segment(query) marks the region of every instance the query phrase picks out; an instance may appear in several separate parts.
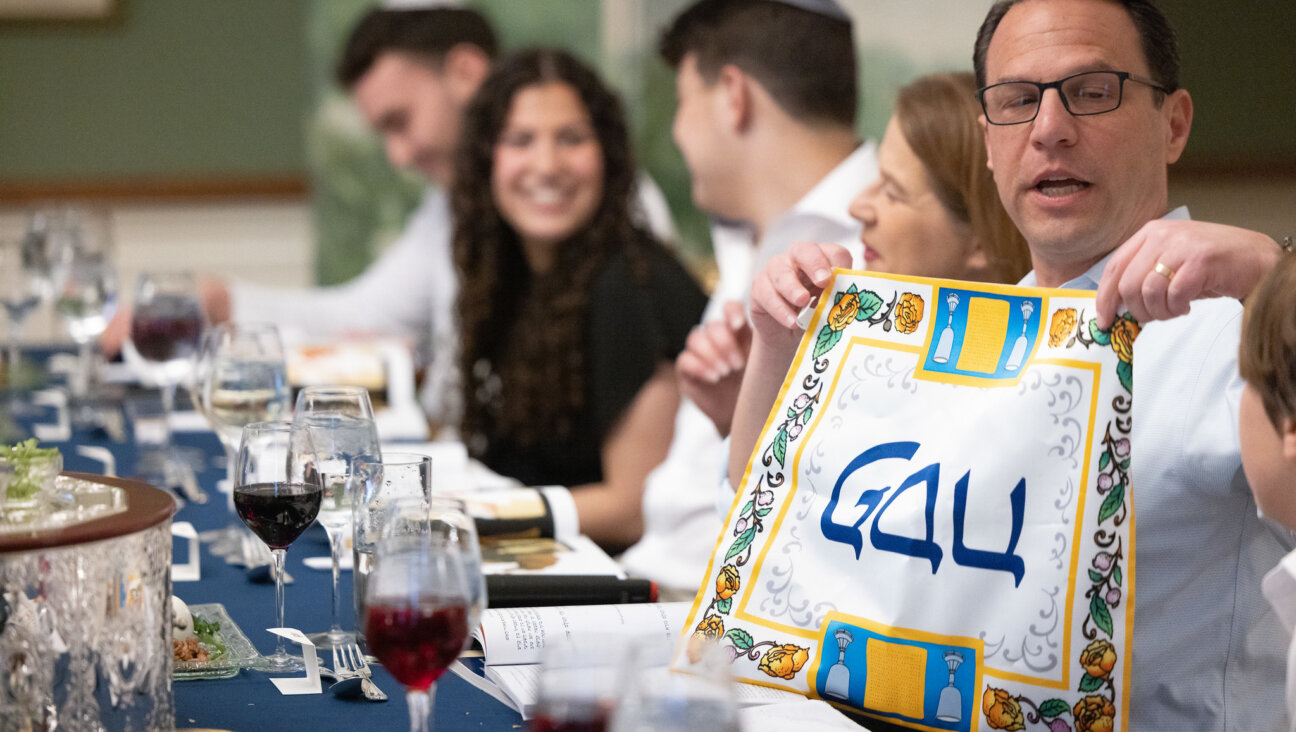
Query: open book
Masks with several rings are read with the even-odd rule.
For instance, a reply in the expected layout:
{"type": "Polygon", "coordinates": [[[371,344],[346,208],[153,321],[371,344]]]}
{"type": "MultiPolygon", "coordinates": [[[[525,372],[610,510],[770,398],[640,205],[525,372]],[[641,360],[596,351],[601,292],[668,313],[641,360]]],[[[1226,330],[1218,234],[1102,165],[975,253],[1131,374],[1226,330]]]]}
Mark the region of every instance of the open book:
{"type": "MultiPolygon", "coordinates": [[[[611,636],[628,639],[643,639],[650,649],[660,640],[659,664],[664,668],[679,637],[691,602],[525,608],[489,609],[483,613],[481,623],[471,636],[482,648],[481,656],[467,654],[455,663],[454,670],[463,678],[520,712],[524,719],[531,719],[536,704],[541,657],[546,646],[584,637],[611,636]]],[[[758,686],[736,685],[737,701],[743,705],[802,699],[799,695],[758,686]]]]}

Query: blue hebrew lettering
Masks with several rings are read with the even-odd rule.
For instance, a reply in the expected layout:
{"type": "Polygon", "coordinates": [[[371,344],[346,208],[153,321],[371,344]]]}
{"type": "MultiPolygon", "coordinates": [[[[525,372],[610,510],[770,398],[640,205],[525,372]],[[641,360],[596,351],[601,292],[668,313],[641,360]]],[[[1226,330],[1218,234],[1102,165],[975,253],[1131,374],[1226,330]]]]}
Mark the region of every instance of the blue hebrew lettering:
{"type": "Polygon", "coordinates": [[[854,472],[875,462],[894,458],[910,460],[920,446],[918,442],[894,442],[877,445],[856,456],[846,467],[835,482],[829,502],[821,516],[820,526],[824,537],[828,540],[853,546],[857,560],[861,554],[863,543],[863,533],[859,528],[877,508],[889,486],[880,490],[871,490],[863,492],[855,505],[866,507],[865,511],[853,525],[838,524],[832,518],[839,501],[842,488],[845,482],[854,472]]]}
{"type": "Polygon", "coordinates": [[[928,466],[910,475],[890,497],[878,512],[878,516],[870,529],[870,539],[874,547],[881,551],[887,551],[922,558],[926,558],[930,561],[933,575],[937,570],[942,558],[942,550],[933,540],[935,506],[938,492],[939,474],[939,463],[928,466]],[[927,487],[925,510],[926,538],[921,540],[885,532],[879,528],[881,517],[896,499],[907,489],[920,483],[925,483],[927,487]]]}
{"type": "Polygon", "coordinates": [[[1013,575],[1016,586],[1020,586],[1025,570],[1024,560],[1014,553],[1024,524],[1025,491],[1025,479],[1021,478],[1010,495],[1011,517],[1011,532],[1007,550],[1003,553],[967,548],[964,544],[964,526],[965,522],[969,471],[956,483],[954,503],[954,542],[952,553],[955,563],[961,566],[976,567],[1007,572],[1013,575]]]}

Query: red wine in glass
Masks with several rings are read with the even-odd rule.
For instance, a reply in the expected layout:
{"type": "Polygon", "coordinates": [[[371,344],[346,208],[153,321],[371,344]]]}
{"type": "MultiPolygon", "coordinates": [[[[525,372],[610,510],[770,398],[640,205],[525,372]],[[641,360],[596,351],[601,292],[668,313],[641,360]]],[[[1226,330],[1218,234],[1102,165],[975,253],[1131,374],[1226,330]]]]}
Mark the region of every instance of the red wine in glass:
{"type": "Polygon", "coordinates": [[[543,713],[536,715],[530,720],[528,729],[532,732],[605,732],[608,728],[610,715],[605,708],[598,707],[590,709],[585,713],[568,718],[559,719],[548,716],[543,713]]]}
{"type": "Polygon", "coordinates": [[[144,360],[159,364],[191,358],[198,348],[202,330],[202,318],[199,304],[192,298],[183,296],[160,294],[148,304],[137,307],[131,322],[131,340],[135,349],[144,360]]]}
{"type": "Polygon", "coordinates": [[[318,483],[255,483],[236,487],[233,496],[236,511],[243,522],[272,549],[285,549],[315,520],[321,504],[322,490],[318,483]]]}
{"type": "Polygon", "coordinates": [[[408,689],[427,691],[463,650],[468,634],[468,608],[461,598],[444,603],[434,599],[422,599],[412,607],[407,598],[379,598],[369,602],[366,609],[365,638],[370,650],[390,673],[408,689]]]}

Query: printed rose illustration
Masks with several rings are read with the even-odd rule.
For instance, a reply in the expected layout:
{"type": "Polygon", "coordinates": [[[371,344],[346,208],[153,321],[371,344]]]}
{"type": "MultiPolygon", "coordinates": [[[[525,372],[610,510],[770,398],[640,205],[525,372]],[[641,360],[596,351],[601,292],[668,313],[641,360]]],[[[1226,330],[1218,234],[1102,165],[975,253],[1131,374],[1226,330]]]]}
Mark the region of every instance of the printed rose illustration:
{"type": "Polygon", "coordinates": [[[1049,329],[1049,346],[1055,348],[1062,345],[1076,327],[1078,320],[1077,311],[1073,308],[1064,308],[1055,312],[1052,317],[1049,329]]]}
{"type": "Polygon", "coordinates": [[[758,669],[771,676],[791,680],[801,669],[808,659],[808,649],[789,644],[775,646],[765,653],[758,665],[758,669]]]}
{"type": "Polygon", "coordinates": [[[1112,702],[1105,697],[1097,695],[1090,695],[1075,704],[1073,710],[1076,732],[1109,732],[1113,729],[1116,710],[1112,702]]]}
{"type": "Polygon", "coordinates": [[[696,628],[688,643],[687,654],[690,662],[695,664],[699,662],[704,654],[708,645],[713,643],[724,634],[723,619],[719,616],[711,616],[702,620],[696,628]]]}
{"type": "Polygon", "coordinates": [[[734,565],[730,564],[723,567],[716,581],[716,594],[719,600],[726,600],[733,596],[740,588],[740,576],[738,570],[734,565]]]}
{"type": "Polygon", "coordinates": [[[841,331],[855,319],[860,307],[860,298],[858,292],[847,292],[837,302],[829,313],[828,326],[832,331],[841,331]]]}
{"type": "Polygon", "coordinates": [[[991,728],[1011,731],[1024,730],[1025,726],[1022,710],[1017,700],[1011,696],[1004,690],[987,687],[983,695],[982,706],[988,724],[991,728]]]}
{"type": "Polygon", "coordinates": [[[906,292],[901,295],[901,299],[896,307],[895,322],[896,329],[901,333],[910,334],[916,330],[922,318],[924,310],[924,301],[918,294],[906,292]]]}
{"type": "Polygon", "coordinates": [[[1126,363],[1132,363],[1132,351],[1133,343],[1140,331],[1139,325],[1127,317],[1120,317],[1112,326],[1110,335],[1111,344],[1119,359],[1126,363]]]}
{"type": "Polygon", "coordinates": [[[1114,646],[1107,639],[1098,639],[1091,642],[1080,654],[1080,664],[1091,677],[1098,678],[1106,678],[1114,668],[1117,658],[1114,646]]]}

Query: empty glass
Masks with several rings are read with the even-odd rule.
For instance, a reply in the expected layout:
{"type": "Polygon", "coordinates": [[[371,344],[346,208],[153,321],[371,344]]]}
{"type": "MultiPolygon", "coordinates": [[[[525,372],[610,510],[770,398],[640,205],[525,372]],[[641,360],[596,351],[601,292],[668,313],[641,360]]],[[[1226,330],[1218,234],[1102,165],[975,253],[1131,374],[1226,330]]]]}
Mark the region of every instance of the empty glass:
{"type": "Polygon", "coordinates": [[[92,396],[97,357],[96,342],[115,312],[118,298],[118,281],[113,262],[113,244],[109,214],[104,210],[75,208],[66,210],[55,216],[47,226],[48,245],[51,249],[56,310],[63,318],[78,349],[77,365],[69,380],[73,422],[82,426],[98,422],[92,396]]]}
{"type": "Polygon", "coordinates": [[[431,458],[422,454],[388,452],[378,459],[360,458],[353,462],[352,469],[357,481],[352,498],[353,522],[353,568],[354,596],[357,624],[362,624],[365,613],[364,603],[367,581],[373,565],[375,546],[381,533],[386,507],[399,497],[414,497],[426,501],[431,494],[431,458]]]}

